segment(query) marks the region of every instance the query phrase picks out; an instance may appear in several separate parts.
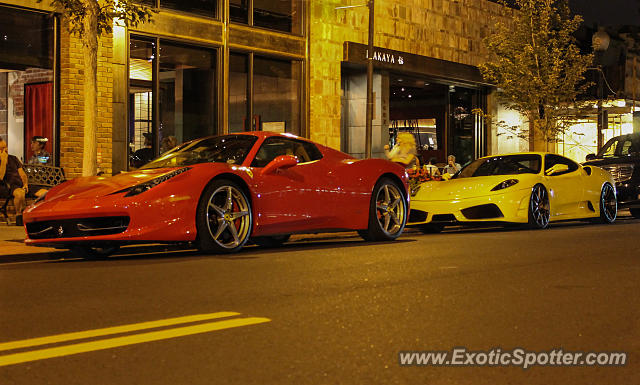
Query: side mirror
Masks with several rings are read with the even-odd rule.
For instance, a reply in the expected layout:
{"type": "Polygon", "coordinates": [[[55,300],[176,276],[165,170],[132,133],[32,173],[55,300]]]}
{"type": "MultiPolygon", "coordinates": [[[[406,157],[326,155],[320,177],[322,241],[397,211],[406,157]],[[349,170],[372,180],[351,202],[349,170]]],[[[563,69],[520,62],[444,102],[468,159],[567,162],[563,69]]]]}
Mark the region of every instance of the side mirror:
{"type": "Polygon", "coordinates": [[[290,168],[298,164],[298,160],[295,156],[289,155],[282,155],[277,157],[265,166],[261,174],[267,174],[274,173],[278,170],[282,170],[290,168]]]}
{"type": "Polygon", "coordinates": [[[549,176],[556,175],[558,174],[567,172],[569,170],[569,166],[565,164],[556,164],[550,168],[545,171],[545,175],[549,176]]]}
{"type": "Polygon", "coordinates": [[[597,159],[596,155],[593,153],[586,155],[586,161],[590,161],[595,160],[597,159]]]}

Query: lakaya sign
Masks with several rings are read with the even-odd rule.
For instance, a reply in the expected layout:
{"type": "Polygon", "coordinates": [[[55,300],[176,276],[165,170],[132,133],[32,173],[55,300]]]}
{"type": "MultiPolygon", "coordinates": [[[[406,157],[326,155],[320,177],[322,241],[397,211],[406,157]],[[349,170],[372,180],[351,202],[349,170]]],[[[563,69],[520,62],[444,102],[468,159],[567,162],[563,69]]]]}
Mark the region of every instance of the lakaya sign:
{"type": "MultiPolygon", "coordinates": [[[[380,62],[393,64],[404,65],[404,59],[402,56],[378,51],[374,51],[373,54],[372,59],[380,62]]],[[[366,58],[369,59],[369,53],[366,49],[366,58]]]]}

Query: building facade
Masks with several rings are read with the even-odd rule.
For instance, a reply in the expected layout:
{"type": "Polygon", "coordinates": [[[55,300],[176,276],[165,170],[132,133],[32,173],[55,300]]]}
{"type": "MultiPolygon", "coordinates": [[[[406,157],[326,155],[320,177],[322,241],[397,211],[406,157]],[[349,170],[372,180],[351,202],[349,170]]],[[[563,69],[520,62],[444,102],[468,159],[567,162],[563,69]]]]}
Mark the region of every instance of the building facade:
{"type": "MultiPolygon", "coordinates": [[[[116,25],[111,35],[101,37],[98,58],[98,169],[108,175],[129,169],[131,153],[149,144],[158,155],[169,138],[179,143],[202,136],[258,129],[294,133],[360,157],[364,152],[364,117],[365,113],[368,12],[366,7],[342,8],[363,3],[349,0],[208,0],[202,1],[144,0],[158,10],[151,23],[128,29],[116,25]]],[[[470,112],[475,108],[486,108],[491,102],[492,88],[483,82],[476,66],[486,58],[482,40],[507,9],[487,0],[377,0],[375,4],[374,79],[375,100],[373,148],[375,156],[382,156],[382,148],[393,141],[395,133],[406,130],[414,133],[426,157],[435,156],[442,162],[447,154],[456,154],[462,162],[489,153],[496,147],[494,130],[470,112]]],[[[82,49],[80,40],[66,31],[60,19],[45,3],[32,0],[0,0],[0,135],[9,141],[10,152],[25,160],[30,158],[29,138],[36,134],[50,139],[46,149],[52,154],[53,163],[64,168],[70,178],[81,174],[83,146],[82,49]]]]}

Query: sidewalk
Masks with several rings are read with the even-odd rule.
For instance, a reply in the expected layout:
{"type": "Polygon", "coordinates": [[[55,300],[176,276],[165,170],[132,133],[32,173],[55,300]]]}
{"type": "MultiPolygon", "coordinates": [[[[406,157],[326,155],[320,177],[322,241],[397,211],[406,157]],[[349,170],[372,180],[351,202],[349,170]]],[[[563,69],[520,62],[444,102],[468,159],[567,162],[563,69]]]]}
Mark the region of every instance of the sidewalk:
{"type": "Polygon", "coordinates": [[[18,262],[35,260],[50,259],[59,259],[69,254],[66,251],[50,248],[37,247],[24,245],[25,233],[24,227],[20,226],[11,226],[4,224],[0,224],[0,263],[18,262]]]}

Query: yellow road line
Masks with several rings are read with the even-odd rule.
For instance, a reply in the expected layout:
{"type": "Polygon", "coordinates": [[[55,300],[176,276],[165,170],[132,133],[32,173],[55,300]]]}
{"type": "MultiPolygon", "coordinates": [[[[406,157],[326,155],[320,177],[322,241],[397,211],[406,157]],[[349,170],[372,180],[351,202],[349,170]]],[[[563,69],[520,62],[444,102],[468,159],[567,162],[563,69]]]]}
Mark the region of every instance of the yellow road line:
{"type": "Polygon", "coordinates": [[[252,317],[248,318],[239,318],[196,325],[139,334],[87,342],[26,352],[12,354],[0,356],[0,367],[33,361],[82,353],[107,349],[129,345],[155,341],[214,331],[231,328],[268,322],[272,321],[268,318],[252,317]]]}
{"type": "Polygon", "coordinates": [[[44,337],[1,343],[0,344],[0,351],[10,350],[36,346],[63,342],[75,340],[129,332],[192,322],[235,316],[241,314],[234,312],[217,312],[215,313],[186,316],[147,322],[97,329],[85,331],[68,333],[44,337]]]}

